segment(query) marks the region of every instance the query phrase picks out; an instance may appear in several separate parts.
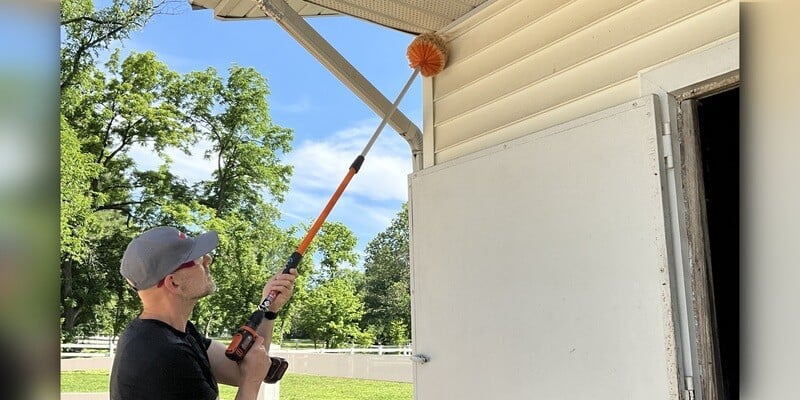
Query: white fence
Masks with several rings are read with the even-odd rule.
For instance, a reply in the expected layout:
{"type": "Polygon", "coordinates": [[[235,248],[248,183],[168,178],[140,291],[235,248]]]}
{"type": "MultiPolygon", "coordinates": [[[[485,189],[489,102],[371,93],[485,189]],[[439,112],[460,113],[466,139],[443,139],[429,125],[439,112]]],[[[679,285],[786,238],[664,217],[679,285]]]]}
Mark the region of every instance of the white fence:
{"type": "MultiPolygon", "coordinates": [[[[314,349],[291,349],[291,343],[285,342],[283,348],[275,346],[270,349],[270,355],[286,358],[289,362],[289,372],[314,375],[402,382],[412,382],[411,347],[377,346],[366,348],[314,349]]],[[[111,358],[114,354],[118,338],[100,336],[81,339],[74,342],[61,344],[62,370],[111,369],[111,358]]],[[[266,385],[268,391],[262,390],[262,393],[277,391],[279,385],[266,385]]],[[[271,395],[261,399],[271,399],[279,397],[271,395]]]]}
{"type": "Polygon", "coordinates": [[[367,348],[359,348],[355,347],[347,348],[331,348],[309,349],[292,349],[288,343],[284,343],[284,345],[280,350],[301,353],[346,354],[366,354],[389,355],[398,355],[411,356],[412,351],[411,347],[375,346],[367,348]]]}
{"type": "Polygon", "coordinates": [[[412,363],[410,356],[396,355],[391,355],[335,353],[325,353],[301,350],[281,350],[270,350],[271,355],[287,358],[290,367],[287,372],[312,375],[363,379],[384,381],[407,382],[412,382],[412,363]]]}
{"type": "MultiPolygon", "coordinates": [[[[82,338],[77,340],[73,343],[61,343],[61,357],[104,357],[113,356],[117,343],[118,337],[104,336],[91,336],[93,337],[82,338]]],[[[297,349],[292,349],[291,343],[285,342],[283,348],[274,344],[273,348],[288,351],[304,353],[345,354],[365,354],[388,355],[399,355],[410,356],[412,351],[410,346],[384,346],[380,345],[363,348],[356,347],[344,348],[297,349]]]]}
{"type": "Polygon", "coordinates": [[[94,336],[76,340],[74,343],[61,343],[61,358],[78,357],[106,357],[113,356],[117,343],[118,338],[109,336],[94,336]]]}

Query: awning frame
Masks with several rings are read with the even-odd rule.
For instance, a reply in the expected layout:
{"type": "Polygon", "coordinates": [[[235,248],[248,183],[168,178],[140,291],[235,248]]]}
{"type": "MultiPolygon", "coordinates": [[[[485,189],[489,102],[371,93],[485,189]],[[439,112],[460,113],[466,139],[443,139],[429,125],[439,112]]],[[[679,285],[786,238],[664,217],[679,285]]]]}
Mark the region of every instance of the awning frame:
{"type": "Polygon", "coordinates": [[[423,165],[423,139],[421,130],[406,116],[399,110],[392,111],[392,103],[381,93],[348,61],[289,5],[283,0],[256,0],[257,4],[265,14],[273,19],[347,87],[382,118],[391,112],[391,116],[387,123],[401,135],[409,144],[412,156],[412,167],[415,172],[421,170],[423,165]]]}

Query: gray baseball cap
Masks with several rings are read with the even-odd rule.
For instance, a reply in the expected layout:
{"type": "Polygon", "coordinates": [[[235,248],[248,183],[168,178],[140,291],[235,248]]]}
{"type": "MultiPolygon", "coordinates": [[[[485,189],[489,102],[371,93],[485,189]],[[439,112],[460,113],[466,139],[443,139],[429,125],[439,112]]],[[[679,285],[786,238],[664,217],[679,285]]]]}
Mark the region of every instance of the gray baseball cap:
{"type": "Polygon", "coordinates": [[[214,230],[199,235],[193,238],[173,227],[162,226],[149,229],[131,241],[124,252],[121,262],[120,273],[138,290],[146,289],[155,285],[162,279],[174,271],[182,264],[200,257],[212,251],[218,244],[218,235],[214,230]]]}

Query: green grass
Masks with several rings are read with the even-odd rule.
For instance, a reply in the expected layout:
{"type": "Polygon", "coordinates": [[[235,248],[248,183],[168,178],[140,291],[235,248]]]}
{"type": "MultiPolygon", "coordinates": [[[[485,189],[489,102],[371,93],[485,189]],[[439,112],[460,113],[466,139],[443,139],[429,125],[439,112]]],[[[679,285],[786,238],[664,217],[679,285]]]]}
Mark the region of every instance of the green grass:
{"type": "MultiPolygon", "coordinates": [[[[358,379],[327,377],[287,373],[281,381],[280,392],[280,400],[395,400],[412,399],[412,384],[358,379]]],[[[108,392],[109,371],[70,371],[61,373],[61,393],[78,392],[108,392]]],[[[231,400],[235,398],[236,388],[225,385],[220,385],[220,400],[231,400]]]]}
{"type": "Polygon", "coordinates": [[[108,392],[109,384],[109,371],[101,370],[94,370],[90,371],[70,371],[61,373],[61,393],[87,392],[108,392]]]}

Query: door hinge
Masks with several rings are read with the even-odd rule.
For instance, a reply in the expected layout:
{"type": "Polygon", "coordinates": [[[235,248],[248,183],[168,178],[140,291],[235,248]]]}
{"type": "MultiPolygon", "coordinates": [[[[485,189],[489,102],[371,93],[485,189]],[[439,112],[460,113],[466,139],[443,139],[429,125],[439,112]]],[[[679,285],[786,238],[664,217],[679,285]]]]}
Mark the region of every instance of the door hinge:
{"type": "Polygon", "coordinates": [[[695,400],[695,392],[693,383],[693,379],[690,375],[685,377],[685,382],[684,399],[687,400],[695,400]]]}
{"type": "Polygon", "coordinates": [[[671,169],[674,168],[673,156],[672,145],[672,134],[666,134],[662,136],[662,146],[664,162],[667,169],[671,169]]]}

